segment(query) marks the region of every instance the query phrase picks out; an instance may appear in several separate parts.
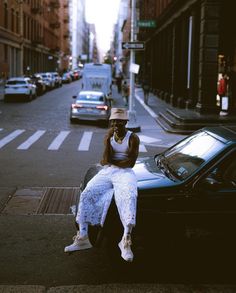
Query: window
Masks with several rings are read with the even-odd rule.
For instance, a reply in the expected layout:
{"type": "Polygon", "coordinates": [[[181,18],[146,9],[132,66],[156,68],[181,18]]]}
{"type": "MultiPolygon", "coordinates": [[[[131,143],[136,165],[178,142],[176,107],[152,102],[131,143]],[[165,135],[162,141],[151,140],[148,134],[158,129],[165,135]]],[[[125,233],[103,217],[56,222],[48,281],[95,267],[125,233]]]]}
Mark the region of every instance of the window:
{"type": "Polygon", "coordinates": [[[15,30],[15,16],[14,9],[11,9],[11,29],[13,33],[15,30]]]}
{"type": "Polygon", "coordinates": [[[8,8],[6,2],[4,5],[4,27],[7,28],[8,28],[8,8]]]}

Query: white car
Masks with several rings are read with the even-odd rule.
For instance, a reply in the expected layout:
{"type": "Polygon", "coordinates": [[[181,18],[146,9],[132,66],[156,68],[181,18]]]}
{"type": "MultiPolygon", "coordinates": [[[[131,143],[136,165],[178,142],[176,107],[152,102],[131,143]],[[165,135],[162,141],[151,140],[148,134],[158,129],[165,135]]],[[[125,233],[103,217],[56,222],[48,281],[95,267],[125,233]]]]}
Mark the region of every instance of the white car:
{"type": "Polygon", "coordinates": [[[37,96],[36,91],[36,85],[32,83],[31,79],[27,77],[13,77],[9,79],[8,79],[5,85],[4,99],[5,103],[11,97],[16,97],[18,98],[23,97],[27,99],[27,101],[30,101],[37,96]]]}
{"type": "Polygon", "coordinates": [[[55,88],[56,84],[55,86],[55,81],[51,73],[47,72],[43,72],[45,73],[37,73],[41,75],[43,79],[46,84],[47,90],[51,90],[55,88]]]}

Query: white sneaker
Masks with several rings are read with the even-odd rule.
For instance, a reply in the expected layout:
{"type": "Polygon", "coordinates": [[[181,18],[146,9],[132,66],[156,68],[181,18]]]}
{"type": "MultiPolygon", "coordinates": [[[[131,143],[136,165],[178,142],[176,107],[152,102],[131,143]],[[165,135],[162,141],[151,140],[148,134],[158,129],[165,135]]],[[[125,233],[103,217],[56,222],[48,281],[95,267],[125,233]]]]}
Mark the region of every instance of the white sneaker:
{"type": "Polygon", "coordinates": [[[131,241],[131,237],[128,233],[128,235],[124,236],[118,245],[121,251],[121,256],[124,260],[128,262],[132,262],[133,261],[133,257],[134,257],[133,253],[131,249],[132,242],[131,241]]]}
{"type": "Polygon", "coordinates": [[[74,242],[70,245],[65,247],[64,252],[71,252],[75,251],[88,249],[92,247],[92,246],[89,240],[88,236],[82,237],[80,236],[79,231],[76,233],[78,234],[73,237],[74,242]]]}

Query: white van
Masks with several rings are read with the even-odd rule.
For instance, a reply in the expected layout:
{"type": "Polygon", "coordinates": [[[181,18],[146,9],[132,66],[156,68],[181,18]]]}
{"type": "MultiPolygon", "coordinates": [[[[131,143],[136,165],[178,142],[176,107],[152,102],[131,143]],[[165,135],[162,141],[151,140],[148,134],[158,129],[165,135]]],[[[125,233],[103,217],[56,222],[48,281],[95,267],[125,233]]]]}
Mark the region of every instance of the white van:
{"type": "Polygon", "coordinates": [[[107,96],[111,94],[112,84],[112,73],[111,66],[110,64],[92,63],[86,63],[84,66],[83,70],[82,87],[83,90],[88,90],[104,92],[107,96]]]}

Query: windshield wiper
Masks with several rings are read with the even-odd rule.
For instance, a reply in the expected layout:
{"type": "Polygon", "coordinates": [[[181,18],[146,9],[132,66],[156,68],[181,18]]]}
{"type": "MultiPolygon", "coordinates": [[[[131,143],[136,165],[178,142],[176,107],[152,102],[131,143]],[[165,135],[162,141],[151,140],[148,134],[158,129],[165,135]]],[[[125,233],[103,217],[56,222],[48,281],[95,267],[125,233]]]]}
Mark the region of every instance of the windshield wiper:
{"type": "Polygon", "coordinates": [[[175,177],[172,174],[171,169],[168,164],[168,162],[164,155],[162,155],[164,154],[160,155],[158,159],[156,159],[156,161],[157,165],[164,174],[169,178],[175,181],[175,177]]]}

